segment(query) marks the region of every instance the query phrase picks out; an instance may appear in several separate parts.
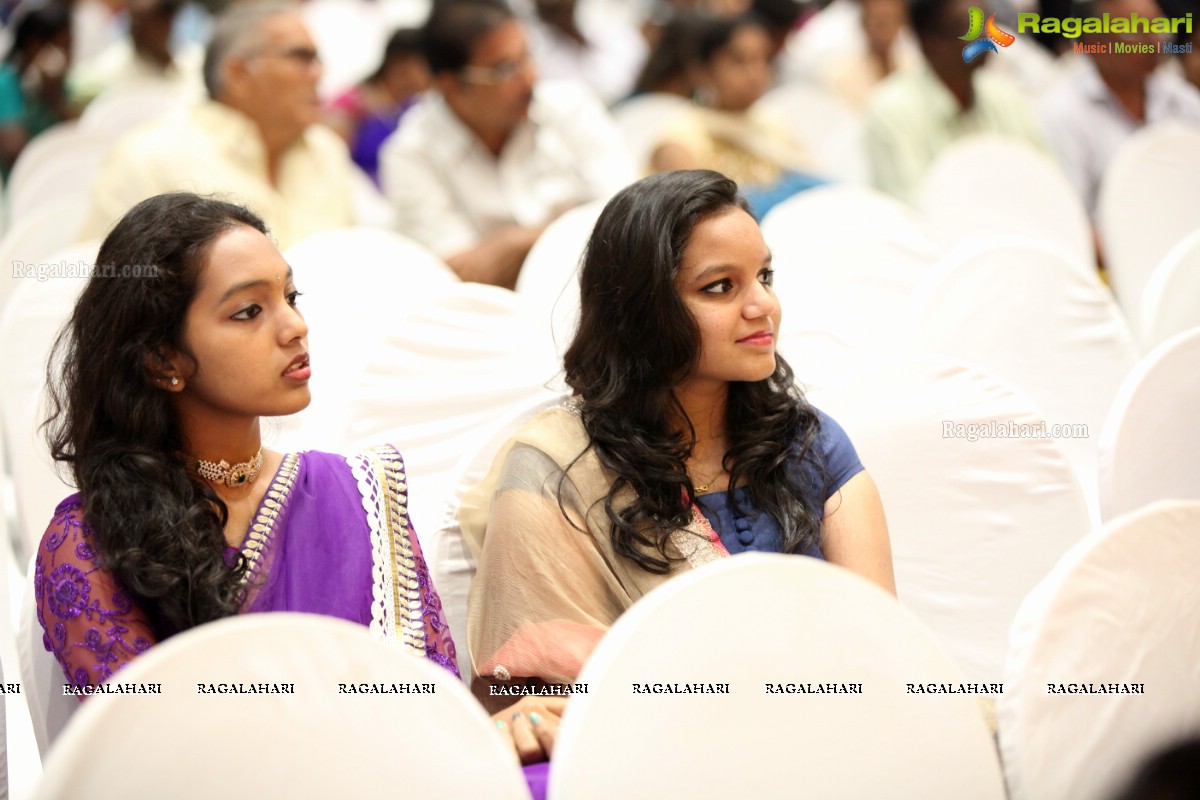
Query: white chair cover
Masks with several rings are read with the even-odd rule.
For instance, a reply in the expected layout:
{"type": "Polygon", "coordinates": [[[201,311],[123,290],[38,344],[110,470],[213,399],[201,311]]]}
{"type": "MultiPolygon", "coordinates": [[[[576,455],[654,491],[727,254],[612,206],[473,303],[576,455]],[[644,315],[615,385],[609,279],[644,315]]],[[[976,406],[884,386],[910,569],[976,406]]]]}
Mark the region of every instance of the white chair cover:
{"type": "Polygon", "coordinates": [[[1145,757],[1184,736],[1200,734],[1200,647],[1196,610],[1200,605],[1200,582],[1195,581],[1195,565],[1200,562],[1200,502],[1162,501],[1112,521],[1075,546],[1025,600],[1012,627],[1010,648],[1005,670],[1005,692],[998,700],[999,741],[1011,800],[1095,800],[1127,782],[1145,757]],[[1118,694],[1069,693],[1073,687],[1107,687],[1117,683],[1118,694]],[[1120,684],[1141,684],[1145,692],[1122,695],[1120,684]]]}
{"type": "Polygon", "coordinates": [[[1139,316],[1141,323],[1141,344],[1146,349],[1150,349],[1174,335],[1200,325],[1200,228],[1179,242],[1164,258],[1151,275],[1142,296],[1142,307],[1139,316]]]}
{"type": "Polygon", "coordinates": [[[38,751],[44,759],[80,704],[76,697],[64,695],[63,687],[68,685],[61,667],[54,655],[46,650],[43,642],[44,632],[37,618],[34,576],[36,557],[32,557],[25,575],[26,583],[21,604],[17,642],[24,692],[31,720],[38,751]]]}
{"type": "MultiPolygon", "coordinates": [[[[6,726],[0,726],[0,800],[7,800],[9,796],[8,751],[7,731],[6,726]]],[[[7,719],[7,698],[5,693],[0,693],[0,721],[7,719]]],[[[2,662],[0,662],[0,682],[5,681],[5,674],[3,669],[2,662]]]]}
{"type": "Polygon", "coordinates": [[[5,266],[0,272],[0,311],[4,306],[9,295],[22,280],[36,280],[36,278],[17,278],[18,261],[22,270],[48,262],[47,257],[73,245],[89,209],[89,199],[86,192],[75,192],[49,201],[30,211],[6,231],[0,243],[0,265],[5,266]]]}
{"type": "Polygon", "coordinates": [[[290,417],[273,419],[264,429],[265,443],[285,450],[314,449],[346,453],[350,445],[346,428],[348,395],[365,367],[367,348],[395,328],[398,318],[427,299],[428,292],[448,284],[457,284],[459,279],[441,259],[422,246],[397,233],[371,228],[351,228],[322,232],[293,245],[283,254],[294,270],[297,288],[303,293],[299,305],[309,326],[309,350],[313,365],[312,402],[308,409],[290,417]]]}
{"type": "Polygon", "coordinates": [[[552,335],[556,351],[561,357],[569,346],[578,327],[580,310],[579,273],[582,258],[593,229],[607,201],[594,201],[569,210],[552,222],[537,240],[524,261],[515,288],[518,293],[529,298],[541,314],[545,328],[552,335]]]}
{"type": "Polygon", "coordinates": [[[1139,314],[1142,292],[1154,269],[1175,244],[1197,228],[1200,198],[1200,131],[1181,122],[1149,127],[1132,136],[1113,159],[1101,182],[1096,221],[1103,245],[1107,271],[1116,295],[1133,329],[1140,330],[1139,314]]]}
{"type": "Polygon", "coordinates": [[[498,423],[539,400],[557,396],[559,389],[551,387],[560,368],[549,338],[526,299],[506,289],[480,284],[455,283],[424,294],[422,307],[396,318],[389,331],[363,343],[365,366],[342,393],[340,410],[352,452],[366,445],[389,441],[399,448],[407,463],[410,489],[410,516],[418,533],[435,529],[444,501],[453,491],[456,466],[465,454],[477,450],[483,437],[498,423]]]}
{"type": "Polygon", "coordinates": [[[365,627],[332,618],[280,613],[239,616],[207,625],[169,639],[132,662],[112,680],[124,684],[161,684],[162,694],[101,695],[89,699],[51,753],[36,797],[46,800],[101,795],[119,786],[122,798],[154,798],[269,797],[453,797],[528,798],[527,790],[516,762],[465,685],[439,666],[372,638],[365,627]],[[294,684],[294,694],[198,694],[197,685],[222,684],[294,684]],[[429,684],[433,694],[339,694],[339,684],[429,684]],[[136,770],[131,771],[130,754],[136,754],[136,770]]]}
{"type": "Polygon", "coordinates": [[[664,133],[680,114],[690,108],[690,101],[685,98],[665,93],[649,93],[629,98],[615,106],[611,111],[613,119],[625,139],[627,152],[635,169],[642,173],[649,168],[650,160],[664,133]]]}
{"type": "Polygon", "coordinates": [[[1104,520],[1133,511],[1154,500],[1171,498],[1200,499],[1200,413],[1200,328],[1193,328],[1162,343],[1139,363],[1120,387],[1102,431],[1099,448],[1099,481],[1100,509],[1104,520]]]}
{"type": "MultiPolygon", "coordinates": [[[[39,426],[45,419],[44,392],[48,357],[55,338],[72,313],[75,301],[86,282],[85,278],[61,277],[44,281],[24,280],[15,290],[0,317],[0,363],[4,364],[5,380],[0,383],[0,414],[16,498],[18,555],[22,560],[35,550],[57,504],[73,491],[52,461],[39,426]]],[[[98,243],[80,244],[49,257],[47,261],[94,264],[98,243]]]]}
{"type": "Polygon", "coordinates": [[[199,93],[175,81],[147,79],[137,79],[113,86],[103,91],[86,106],[79,120],[80,127],[104,137],[119,136],[153,120],[182,108],[189,103],[200,99],[199,93]]]}
{"type": "MultiPolygon", "coordinates": [[[[774,255],[775,288],[783,309],[779,348],[786,358],[791,352],[790,337],[810,331],[827,332],[864,355],[888,351],[896,344],[905,302],[940,254],[922,232],[915,214],[893,199],[869,188],[840,185],[813,188],[777,205],[762,221],[763,234],[774,255]]],[[[792,364],[802,382],[828,383],[826,376],[814,375],[806,366],[792,358],[792,364]]]]}
{"type": "Polygon", "coordinates": [[[29,142],[14,165],[8,184],[9,212],[9,226],[13,225],[44,204],[68,196],[86,193],[114,141],[112,137],[81,128],[77,122],[59,123],[29,142]]]}
{"type": "Polygon", "coordinates": [[[814,173],[837,180],[863,185],[868,184],[869,170],[863,143],[863,119],[861,115],[832,92],[818,85],[802,83],[785,83],[765,94],[758,102],[758,106],[765,109],[778,119],[782,120],[809,152],[814,160],[814,173]]]}
{"type": "Polygon", "coordinates": [[[1096,260],[1091,225],[1081,201],[1058,165],[1046,155],[1024,142],[995,135],[981,135],[963,138],[941,153],[924,178],[918,200],[918,205],[932,237],[948,250],[992,236],[1020,236],[1033,239],[1093,271],[1096,260]],[[991,176],[984,190],[965,194],[972,176],[991,176]]]}
{"type": "Polygon", "coordinates": [[[685,797],[689,798],[776,797],[908,798],[998,800],[1005,797],[998,762],[984,717],[974,697],[961,694],[909,694],[906,687],[915,683],[959,684],[960,673],[925,627],[883,591],[851,573],[817,560],[794,556],[745,554],[675,577],[628,609],[601,641],[578,677],[588,691],[572,698],[555,746],[549,785],[550,800],[621,797],[685,797]],[[766,694],[767,684],[861,684],[862,694],[766,694]],[[728,684],[728,694],[635,694],[635,684],[728,684]]]}
{"type": "Polygon", "coordinates": [[[1137,350],[1123,316],[1093,270],[1083,269],[1044,245],[1026,240],[995,238],[948,255],[914,297],[910,308],[913,350],[939,353],[975,364],[1014,386],[1032,401],[1049,426],[1066,425],[1057,440],[1074,463],[1089,497],[1094,497],[1099,433],[1116,391],[1137,360],[1137,350]]]}
{"type": "Polygon", "coordinates": [[[548,399],[542,399],[495,426],[490,433],[478,437],[483,444],[475,451],[466,453],[453,470],[454,477],[453,490],[446,500],[439,526],[422,537],[424,553],[433,583],[437,588],[442,605],[444,619],[454,637],[457,646],[460,674],[471,675],[471,663],[467,648],[468,596],[471,582],[476,572],[476,562],[463,536],[457,517],[462,498],[466,491],[480,482],[491,468],[497,452],[525,422],[544,409],[561,401],[561,396],[548,399]]]}
{"type": "Polygon", "coordinates": [[[1011,438],[1008,426],[1035,426],[1043,417],[1023,395],[980,369],[942,356],[899,357],[876,366],[824,398],[824,409],[845,428],[880,491],[890,532],[896,581],[901,602],[932,628],[971,682],[1000,682],[1008,628],[1021,600],[1068,548],[1086,534],[1090,526],[1088,510],[1073,468],[1053,439],[1011,438]]]}

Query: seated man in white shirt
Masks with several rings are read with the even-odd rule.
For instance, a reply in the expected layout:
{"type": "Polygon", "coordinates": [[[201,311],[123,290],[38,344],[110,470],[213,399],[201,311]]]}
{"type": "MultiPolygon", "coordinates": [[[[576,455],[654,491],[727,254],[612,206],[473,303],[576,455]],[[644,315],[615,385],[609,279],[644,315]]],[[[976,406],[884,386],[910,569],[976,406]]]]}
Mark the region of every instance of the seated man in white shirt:
{"type": "Polygon", "coordinates": [[[634,178],[621,136],[599,102],[582,85],[538,83],[522,27],[503,3],[480,0],[436,4],[422,34],[435,88],[412,110],[382,148],[380,159],[381,183],[395,210],[398,230],[440,254],[463,280],[513,287],[526,255],[545,226],[560,213],[576,205],[613,194],[634,178]]]}
{"type": "MultiPolygon", "coordinates": [[[[1123,34],[1086,34],[1078,41],[1089,54],[1070,77],[1043,99],[1040,110],[1046,136],[1057,159],[1079,194],[1089,214],[1095,216],[1100,181],[1118,150],[1131,135],[1147,125],[1173,120],[1200,126],[1200,92],[1172,71],[1163,68],[1159,53],[1160,35],[1146,31],[1123,34]],[[1109,52],[1109,44],[1148,45],[1155,52],[1109,52]]],[[[1164,15],[1155,0],[1099,0],[1076,8],[1080,16],[1140,17],[1149,20],[1164,15]]]]}
{"type": "Polygon", "coordinates": [[[149,196],[177,190],[216,195],[247,205],[265,220],[282,248],[322,230],[353,224],[352,167],[344,142],[331,130],[317,124],[321,111],[316,88],[322,71],[315,44],[293,3],[267,2],[235,5],[217,21],[205,56],[204,80],[210,99],[122,137],[107,159],[92,187],[92,208],[80,237],[99,238],[132,206],[149,196]]]}

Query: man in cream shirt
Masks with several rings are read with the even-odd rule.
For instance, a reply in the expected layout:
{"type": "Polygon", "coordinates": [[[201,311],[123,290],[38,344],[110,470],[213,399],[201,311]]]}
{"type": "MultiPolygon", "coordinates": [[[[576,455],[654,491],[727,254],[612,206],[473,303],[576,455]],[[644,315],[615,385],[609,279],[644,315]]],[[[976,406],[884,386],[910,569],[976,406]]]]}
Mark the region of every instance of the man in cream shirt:
{"type": "Polygon", "coordinates": [[[183,190],[215,195],[248,206],[265,220],[282,248],[318,231],[352,224],[351,163],[344,144],[334,132],[316,124],[321,115],[316,86],[322,74],[315,44],[293,4],[272,2],[235,6],[217,22],[205,55],[204,78],[209,99],[184,111],[163,118],[122,138],[109,156],[92,188],[92,207],[81,238],[100,238],[132,205],[154,194],[183,190]]]}
{"type": "Polygon", "coordinates": [[[562,212],[581,203],[608,197],[633,179],[633,168],[618,130],[598,101],[581,85],[538,84],[523,28],[503,4],[484,0],[462,0],[436,6],[422,34],[436,89],[419,102],[381,149],[380,173],[385,193],[396,211],[398,230],[441,255],[463,280],[513,287],[527,252],[546,225],[562,212]]]}

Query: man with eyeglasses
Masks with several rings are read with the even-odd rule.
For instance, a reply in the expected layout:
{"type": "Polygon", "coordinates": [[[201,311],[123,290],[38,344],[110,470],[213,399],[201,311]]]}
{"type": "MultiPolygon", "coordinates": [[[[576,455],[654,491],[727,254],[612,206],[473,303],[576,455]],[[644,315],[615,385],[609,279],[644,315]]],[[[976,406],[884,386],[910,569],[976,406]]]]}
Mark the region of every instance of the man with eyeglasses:
{"type": "Polygon", "coordinates": [[[530,58],[524,29],[503,3],[486,0],[458,0],[436,4],[421,36],[435,87],[405,118],[380,151],[380,173],[384,189],[396,212],[398,230],[440,254],[463,280],[513,287],[528,251],[549,221],[573,206],[612,195],[635,177],[619,133],[599,102],[581,85],[540,83],[530,58]]]}
{"type": "Polygon", "coordinates": [[[314,42],[293,2],[262,2],[236,5],[217,19],[205,56],[203,75],[209,99],[176,114],[171,114],[122,138],[107,159],[92,188],[92,208],[80,238],[99,238],[131,207],[148,196],[179,190],[219,195],[249,206],[267,222],[282,249],[319,231],[353,224],[352,165],[344,142],[331,130],[320,125],[321,109],[316,88],[322,71],[314,42]]]}

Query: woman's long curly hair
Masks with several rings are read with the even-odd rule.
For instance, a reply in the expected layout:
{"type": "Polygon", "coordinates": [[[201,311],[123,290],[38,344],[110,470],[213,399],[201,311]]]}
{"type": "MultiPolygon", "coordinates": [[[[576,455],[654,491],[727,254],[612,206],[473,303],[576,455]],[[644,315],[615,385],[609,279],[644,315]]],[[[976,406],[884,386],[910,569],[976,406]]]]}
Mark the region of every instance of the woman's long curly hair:
{"type": "Polygon", "coordinates": [[[182,330],[206,257],[214,242],[224,233],[240,225],[266,233],[265,223],[243,207],[186,193],[155,196],[136,205],[115,227],[100,247],[95,273],[78,299],[72,317],[57,338],[47,370],[51,413],[44,426],[53,459],[68,466],[82,495],[84,518],[93,531],[98,562],[147,614],[160,639],[239,611],[244,563],[230,569],[223,557],[228,509],[212,488],[185,465],[180,431],[168,391],[161,389],[164,347],[183,352],[182,330]]]}
{"type": "MultiPolygon", "coordinates": [[[[665,173],[640,180],[620,192],[605,206],[588,243],[581,269],[581,316],[578,331],[564,358],[566,381],[581,402],[581,416],[591,444],[601,463],[617,476],[604,499],[614,550],[653,574],[670,571],[672,557],[666,548],[667,536],[691,522],[690,498],[697,494],[685,467],[696,441],[695,433],[672,387],[699,364],[700,332],[674,285],[685,247],[696,225],[712,215],[747,207],[734,182],[716,172],[699,170],[665,173]],[[627,485],[637,494],[631,504],[618,508],[617,495],[627,485]],[[687,430],[679,431],[676,420],[687,420],[687,430]]],[[[777,354],[775,372],[763,381],[730,383],[726,423],[729,448],[722,465],[730,472],[729,501],[736,486],[746,485],[752,506],[774,518],[783,534],[783,552],[800,552],[820,543],[822,511],[805,503],[796,465],[808,456],[819,428],[818,416],[796,387],[790,366],[777,354]]]]}

